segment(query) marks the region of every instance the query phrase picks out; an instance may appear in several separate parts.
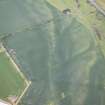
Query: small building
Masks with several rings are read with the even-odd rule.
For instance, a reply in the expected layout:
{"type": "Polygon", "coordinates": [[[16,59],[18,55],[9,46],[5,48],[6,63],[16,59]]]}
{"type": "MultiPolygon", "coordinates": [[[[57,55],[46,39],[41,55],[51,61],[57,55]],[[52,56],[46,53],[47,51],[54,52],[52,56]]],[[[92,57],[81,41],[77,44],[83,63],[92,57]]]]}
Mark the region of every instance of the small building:
{"type": "Polygon", "coordinates": [[[11,105],[11,104],[1,99],[0,100],[0,105],[11,105]]]}
{"type": "Polygon", "coordinates": [[[70,15],[71,14],[71,10],[68,8],[62,11],[65,15],[70,15]]]}

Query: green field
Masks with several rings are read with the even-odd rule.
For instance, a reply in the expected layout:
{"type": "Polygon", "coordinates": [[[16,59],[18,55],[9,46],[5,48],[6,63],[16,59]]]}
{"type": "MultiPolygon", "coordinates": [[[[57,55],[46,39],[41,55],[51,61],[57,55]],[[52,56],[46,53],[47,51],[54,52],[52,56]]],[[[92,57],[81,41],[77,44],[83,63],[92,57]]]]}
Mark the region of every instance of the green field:
{"type": "Polygon", "coordinates": [[[95,17],[95,13],[91,14],[89,13],[95,11],[95,8],[91,6],[87,3],[86,4],[86,0],[81,0],[79,1],[80,7],[79,8],[77,7],[78,3],[77,5],[76,0],[56,0],[58,1],[54,0],[47,0],[48,2],[49,3],[53,6],[59,10],[62,10],[63,12],[63,10],[68,8],[72,10],[71,11],[72,17],[73,15],[76,19],[77,17],[77,20],[86,26],[89,27],[89,25],[93,23],[95,17]],[[64,5],[65,8],[64,9],[62,5],[61,7],[61,4],[64,5]]]}
{"type": "MultiPolygon", "coordinates": [[[[101,50],[100,49],[99,44],[97,40],[96,34],[93,30],[92,25],[96,23],[96,25],[102,34],[102,36],[105,32],[104,30],[105,28],[105,19],[99,13],[97,14],[96,9],[87,3],[86,0],[79,0],[81,5],[78,9],[74,0],[53,0],[49,3],[44,0],[8,0],[4,5],[0,4],[0,33],[10,32],[14,32],[18,29],[23,30],[24,27],[29,27],[30,30],[27,30],[12,34],[14,35],[3,40],[4,44],[8,50],[14,49],[16,52],[16,57],[23,71],[26,75],[32,82],[31,86],[30,86],[29,90],[21,102],[21,105],[105,105],[105,60],[101,50]],[[65,15],[61,12],[65,8],[69,7],[73,13],[70,15],[65,15]],[[97,15],[99,15],[101,20],[97,20],[97,15]],[[92,12],[92,14],[89,13],[92,12]]],[[[101,47],[105,45],[104,43],[101,43],[101,47]]]]}
{"type": "Polygon", "coordinates": [[[97,3],[104,9],[105,9],[105,0],[96,0],[97,3]]]}
{"type": "Polygon", "coordinates": [[[0,99],[5,99],[9,96],[11,95],[16,96],[20,96],[22,92],[25,88],[26,86],[26,84],[22,77],[20,76],[19,71],[18,73],[15,67],[14,67],[10,60],[4,52],[1,52],[0,55],[0,99]]]}

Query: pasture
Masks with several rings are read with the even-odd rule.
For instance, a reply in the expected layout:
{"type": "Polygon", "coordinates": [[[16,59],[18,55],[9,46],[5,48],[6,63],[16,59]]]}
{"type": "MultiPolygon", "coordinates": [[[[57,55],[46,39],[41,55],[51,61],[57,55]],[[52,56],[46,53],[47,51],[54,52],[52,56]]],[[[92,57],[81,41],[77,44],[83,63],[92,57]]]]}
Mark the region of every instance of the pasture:
{"type": "Polygon", "coordinates": [[[24,89],[25,89],[26,85],[26,83],[24,79],[22,78],[17,70],[10,60],[8,56],[7,56],[5,52],[0,52],[0,99],[2,99],[6,100],[7,98],[7,97],[11,96],[15,96],[19,97],[24,89]]]}

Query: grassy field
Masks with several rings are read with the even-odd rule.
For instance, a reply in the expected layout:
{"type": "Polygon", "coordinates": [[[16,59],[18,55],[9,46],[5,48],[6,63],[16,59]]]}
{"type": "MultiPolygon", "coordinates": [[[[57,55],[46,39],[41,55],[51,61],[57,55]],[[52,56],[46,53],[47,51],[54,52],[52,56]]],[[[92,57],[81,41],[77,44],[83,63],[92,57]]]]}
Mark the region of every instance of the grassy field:
{"type": "Polygon", "coordinates": [[[101,2],[105,3],[105,0],[98,0],[96,1],[101,2]]]}
{"type": "Polygon", "coordinates": [[[104,9],[105,9],[105,0],[96,0],[97,3],[104,9]]]}
{"type": "Polygon", "coordinates": [[[0,55],[0,99],[5,99],[10,95],[16,96],[20,96],[23,90],[25,89],[26,85],[25,81],[24,80],[20,75],[19,72],[17,72],[16,68],[14,66],[11,62],[10,60],[5,53],[6,52],[1,52],[0,55]]]}
{"type": "MultiPolygon", "coordinates": [[[[0,32],[5,31],[3,32],[13,31],[17,28],[23,29],[23,25],[27,25],[33,24],[32,30],[16,33],[12,37],[8,37],[4,42],[4,45],[9,49],[7,50],[14,49],[16,52],[16,57],[28,78],[32,81],[31,87],[23,99],[20,105],[94,105],[105,105],[104,96],[105,98],[105,61],[103,56],[98,46],[94,32],[90,31],[87,27],[87,25],[90,29],[94,22],[97,23],[96,18],[96,11],[94,17],[89,14],[91,10],[95,12],[95,9],[87,4],[85,0],[80,1],[81,4],[80,9],[77,8],[74,0],[60,0],[56,0],[56,5],[54,0],[51,0],[50,4],[44,0],[8,0],[8,5],[1,5],[0,11],[1,15],[0,23],[2,23],[0,26],[0,32]],[[72,11],[72,15],[68,16],[63,15],[61,11],[65,8],[69,7],[72,11]],[[53,21],[47,21],[52,19],[53,17],[53,21]]],[[[97,21],[101,24],[98,24],[100,28],[102,26],[100,21],[97,21]]],[[[105,45],[102,42],[101,45],[105,45]]],[[[104,30],[104,23],[103,28],[104,30]]]]}
{"type": "Polygon", "coordinates": [[[90,12],[94,12],[95,10],[95,8],[91,6],[86,3],[86,0],[80,0],[79,2],[80,6],[78,9],[77,5],[78,5],[75,0],[58,0],[56,3],[56,0],[47,0],[48,2],[59,10],[63,10],[68,8],[71,9],[72,17],[73,15],[76,19],[77,17],[78,22],[79,21],[86,26],[89,27],[89,25],[93,23],[95,16],[95,14],[94,13],[90,14],[90,12]],[[61,4],[65,6],[65,8],[62,8],[61,4]]]}
{"type": "Polygon", "coordinates": [[[105,0],[101,0],[99,1],[105,2],[105,0]]]}
{"type": "Polygon", "coordinates": [[[62,10],[66,9],[66,7],[63,2],[60,1],[62,0],[46,0],[49,2],[54,6],[61,11],[64,11],[62,10]]]}

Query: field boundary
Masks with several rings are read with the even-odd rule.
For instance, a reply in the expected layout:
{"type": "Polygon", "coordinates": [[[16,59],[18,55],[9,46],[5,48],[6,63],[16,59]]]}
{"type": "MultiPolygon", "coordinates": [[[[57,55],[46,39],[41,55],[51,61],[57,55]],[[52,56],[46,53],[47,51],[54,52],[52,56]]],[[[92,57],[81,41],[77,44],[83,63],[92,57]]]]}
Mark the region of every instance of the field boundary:
{"type": "Polygon", "coordinates": [[[19,97],[15,104],[13,105],[18,105],[18,104],[26,92],[30,86],[31,85],[31,81],[29,81],[26,87],[22,93],[19,97]]]}
{"type": "Polygon", "coordinates": [[[0,50],[1,48],[0,53],[2,52],[6,52],[5,53],[10,60],[10,61],[16,69],[17,71],[23,79],[25,81],[26,85],[25,89],[23,91],[19,97],[17,99],[15,103],[11,103],[14,105],[18,105],[18,104],[26,92],[30,86],[31,85],[31,81],[28,80],[19,68],[17,64],[16,63],[7,50],[1,42],[0,44],[0,48],[1,46],[0,50]]]}

